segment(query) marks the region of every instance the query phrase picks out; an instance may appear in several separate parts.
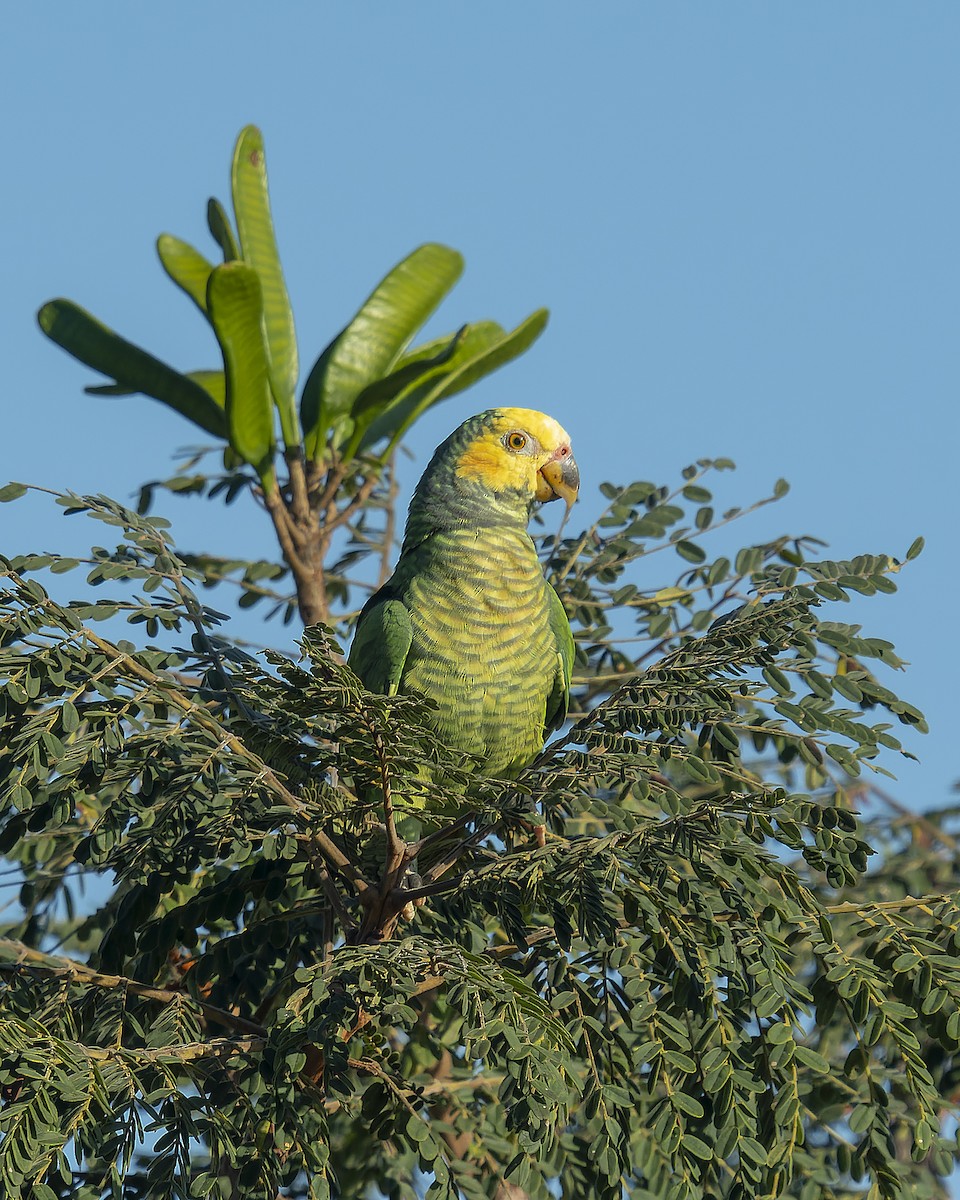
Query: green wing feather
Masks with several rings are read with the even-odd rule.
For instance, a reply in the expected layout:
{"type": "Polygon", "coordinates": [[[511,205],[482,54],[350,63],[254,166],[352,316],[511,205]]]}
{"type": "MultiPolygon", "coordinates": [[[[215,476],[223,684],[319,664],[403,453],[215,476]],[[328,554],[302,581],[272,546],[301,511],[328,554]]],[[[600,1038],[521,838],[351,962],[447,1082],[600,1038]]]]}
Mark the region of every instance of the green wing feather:
{"type": "Polygon", "coordinates": [[[548,585],[549,624],[557,643],[557,670],[552,691],[546,700],[544,736],[561,726],[567,715],[575,648],[573,634],[561,600],[552,586],[548,585]]]}
{"type": "Polygon", "coordinates": [[[367,690],[387,695],[395,695],[399,687],[405,662],[411,645],[413,634],[409,612],[401,601],[377,593],[367,604],[361,612],[347,663],[359,677],[367,690]]]}

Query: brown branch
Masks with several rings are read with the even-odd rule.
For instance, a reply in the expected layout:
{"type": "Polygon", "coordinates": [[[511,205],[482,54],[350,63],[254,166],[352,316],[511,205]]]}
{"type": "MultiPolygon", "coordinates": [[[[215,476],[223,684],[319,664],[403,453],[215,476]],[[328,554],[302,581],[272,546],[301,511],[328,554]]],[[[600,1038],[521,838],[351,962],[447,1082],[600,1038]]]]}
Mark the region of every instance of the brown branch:
{"type": "Polygon", "coordinates": [[[493,1075],[480,1075],[454,1080],[437,1079],[432,1083],[426,1085],[419,1089],[419,1094],[423,1097],[429,1097],[444,1093],[468,1090],[475,1091],[486,1088],[495,1093],[505,1078],[506,1074],[495,1074],[493,1075]]]}
{"type": "Polygon", "coordinates": [[[451,823],[437,830],[416,842],[409,845],[408,850],[412,858],[416,858],[423,852],[438,843],[448,839],[454,833],[463,828],[478,816],[477,811],[469,811],[457,818],[451,823]]]}
{"type": "Polygon", "coordinates": [[[429,885],[446,873],[459,859],[467,851],[492,834],[498,829],[500,822],[496,821],[478,829],[474,833],[463,839],[445,859],[434,865],[424,877],[425,884],[429,885]]]}
{"type": "Polygon", "coordinates": [[[239,1052],[254,1053],[264,1050],[266,1043],[266,1037],[246,1037],[242,1038],[218,1038],[196,1043],[179,1043],[157,1048],[92,1047],[81,1043],[83,1052],[89,1058],[100,1062],[118,1058],[169,1064],[173,1055],[179,1064],[209,1057],[231,1057],[239,1052]]]}
{"type": "Polygon", "coordinates": [[[101,973],[86,965],[65,957],[46,954],[14,939],[1,938],[0,951],[16,953],[16,962],[0,962],[0,972],[16,974],[23,971],[90,984],[107,989],[123,988],[132,994],[161,1004],[187,999],[196,1004],[206,1019],[244,1033],[266,1037],[267,1030],[261,1025],[192,997],[184,991],[154,987],[127,977],[101,973]]]}
{"type": "Polygon", "coordinates": [[[328,516],[324,523],[324,535],[328,540],[330,533],[349,521],[350,517],[366,503],[378,482],[378,476],[368,476],[363,482],[351,500],[341,509],[331,511],[328,507],[328,516]]]}
{"type": "Polygon", "coordinates": [[[407,856],[407,846],[397,830],[392,797],[392,789],[388,763],[382,736],[378,730],[371,729],[372,736],[379,763],[381,787],[387,843],[383,875],[381,882],[381,892],[385,895],[395,886],[407,856]]]}
{"type": "Polygon", "coordinates": [[[295,524],[281,496],[278,492],[265,497],[265,504],[272,521],[285,559],[296,577],[305,569],[295,535],[295,524]]]}
{"type": "MultiPolygon", "coordinates": [[[[312,511],[317,514],[327,512],[346,476],[346,472],[342,464],[336,463],[329,468],[322,492],[315,490],[312,505],[312,511]]],[[[317,469],[315,473],[318,479],[320,469],[319,464],[315,464],[317,469]]]]}
{"type": "Polygon", "coordinates": [[[284,559],[291,571],[295,583],[299,612],[305,626],[329,621],[330,616],[324,567],[324,561],[329,540],[327,533],[318,527],[316,516],[310,509],[305,480],[301,480],[299,472],[292,469],[292,478],[297,477],[299,493],[291,498],[294,514],[289,509],[279,492],[265,497],[266,506],[271,517],[284,559]]]}
{"type": "Polygon", "coordinates": [[[943,893],[941,894],[931,894],[919,897],[907,896],[898,900],[878,901],[848,902],[825,906],[824,911],[831,915],[858,913],[866,917],[874,910],[879,912],[888,911],[900,911],[918,907],[929,910],[935,906],[955,899],[955,894],[943,893]]]}
{"type": "Polygon", "coordinates": [[[290,490],[290,506],[297,523],[303,527],[309,526],[312,519],[309,500],[306,474],[302,446],[285,449],[284,455],[287,465],[290,490]]]}

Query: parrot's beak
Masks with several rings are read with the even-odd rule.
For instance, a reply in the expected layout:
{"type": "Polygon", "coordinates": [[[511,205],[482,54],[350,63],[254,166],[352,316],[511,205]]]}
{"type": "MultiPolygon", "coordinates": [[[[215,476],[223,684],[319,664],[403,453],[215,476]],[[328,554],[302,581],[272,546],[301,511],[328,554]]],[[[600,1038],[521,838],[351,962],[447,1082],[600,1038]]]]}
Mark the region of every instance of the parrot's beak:
{"type": "Polygon", "coordinates": [[[539,502],[548,502],[559,498],[564,499],[568,512],[577,498],[580,479],[578,467],[568,447],[564,456],[557,455],[540,468],[536,496],[539,502]]]}

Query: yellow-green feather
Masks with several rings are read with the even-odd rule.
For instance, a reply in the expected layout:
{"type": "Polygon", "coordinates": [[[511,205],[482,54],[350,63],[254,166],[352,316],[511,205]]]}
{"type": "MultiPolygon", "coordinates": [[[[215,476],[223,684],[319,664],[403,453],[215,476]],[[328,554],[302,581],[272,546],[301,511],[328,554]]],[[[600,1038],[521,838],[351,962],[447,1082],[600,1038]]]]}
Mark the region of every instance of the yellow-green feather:
{"type": "Polygon", "coordinates": [[[444,533],[431,548],[425,568],[410,579],[406,592],[413,634],[403,676],[403,691],[414,691],[434,699],[440,708],[435,718],[442,741],[477,756],[489,774],[511,773],[529,762],[542,746],[547,720],[547,701],[554,689],[559,666],[545,581],[531,541],[524,533],[492,529],[444,533]]]}

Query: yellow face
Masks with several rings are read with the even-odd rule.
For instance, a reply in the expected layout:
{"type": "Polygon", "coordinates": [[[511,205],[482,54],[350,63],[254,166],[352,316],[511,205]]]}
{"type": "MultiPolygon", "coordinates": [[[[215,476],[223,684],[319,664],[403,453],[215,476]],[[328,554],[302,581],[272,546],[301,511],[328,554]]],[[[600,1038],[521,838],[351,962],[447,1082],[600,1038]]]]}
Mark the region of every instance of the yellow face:
{"type": "Polygon", "coordinates": [[[503,408],[492,411],[491,420],[457,461],[456,474],[461,477],[478,479],[494,492],[517,490],[541,502],[562,498],[570,509],[577,496],[579,473],[571,450],[569,435],[553,418],[534,410],[518,408],[503,408]]]}

